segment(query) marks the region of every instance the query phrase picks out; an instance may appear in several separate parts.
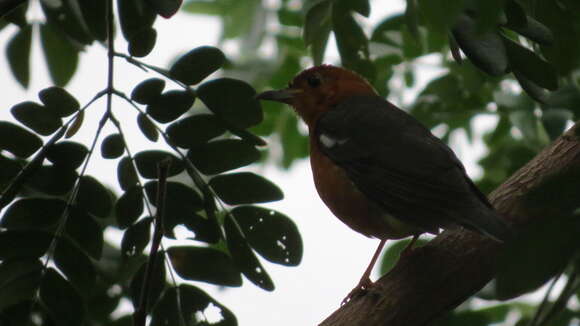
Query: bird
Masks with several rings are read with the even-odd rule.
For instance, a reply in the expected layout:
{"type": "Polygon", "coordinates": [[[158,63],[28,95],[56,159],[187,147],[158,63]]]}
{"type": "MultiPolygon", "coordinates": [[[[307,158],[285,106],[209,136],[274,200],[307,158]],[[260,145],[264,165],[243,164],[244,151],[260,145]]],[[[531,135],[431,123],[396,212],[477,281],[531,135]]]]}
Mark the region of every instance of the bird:
{"type": "Polygon", "coordinates": [[[440,230],[461,226],[501,242],[508,240],[511,236],[510,228],[494,209],[488,200],[467,175],[463,165],[451,149],[415,118],[380,96],[369,82],[355,72],[332,65],[325,64],[306,69],[294,77],[284,89],[266,91],[256,95],[256,99],[280,102],[291,105],[308,127],[311,168],[315,186],[321,199],[335,216],[352,229],[368,237],[377,238],[380,242],[369,264],[357,285],[342,302],[343,304],[365,292],[373,285],[370,274],[387,240],[413,237],[403,253],[407,253],[422,233],[438,234],[440,230]]]}

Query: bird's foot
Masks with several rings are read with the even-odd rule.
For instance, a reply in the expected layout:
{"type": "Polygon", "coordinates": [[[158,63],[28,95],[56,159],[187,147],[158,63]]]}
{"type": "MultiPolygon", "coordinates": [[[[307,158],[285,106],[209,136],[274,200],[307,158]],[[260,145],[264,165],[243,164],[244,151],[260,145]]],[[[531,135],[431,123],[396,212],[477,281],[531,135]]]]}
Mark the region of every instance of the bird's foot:
{"type": "Polygon", "coordinates": [[[364,295],[368,290],[368,289],[374,285],[374,283],[368,277],[360,280],[356,287],[350,291],[348,295],[342,300],[341,305],[341,306],[345,304],[351,300],[351,299],[364,295]]]}

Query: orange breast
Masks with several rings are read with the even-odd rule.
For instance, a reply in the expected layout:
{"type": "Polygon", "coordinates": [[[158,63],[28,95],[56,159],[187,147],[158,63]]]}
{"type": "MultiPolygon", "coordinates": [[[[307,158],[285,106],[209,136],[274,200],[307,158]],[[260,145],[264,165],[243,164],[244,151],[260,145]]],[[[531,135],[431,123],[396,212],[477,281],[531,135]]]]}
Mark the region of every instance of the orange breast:
{"type": "Polygon", "coordinates": [[[417,230],[391,217],[382,209],[372,202],[367,199],[363,193],[358,190],[356,186],[348,177],[343,169],[334,163],[318,149],[318,142],[314,137],[310,137],[310,159],[315,185],[319,195],[335,216],[336,216],[344,223],[354,230],[367,236],[382,239],[396,239],[405,237],[417,233],[417,230]]]}

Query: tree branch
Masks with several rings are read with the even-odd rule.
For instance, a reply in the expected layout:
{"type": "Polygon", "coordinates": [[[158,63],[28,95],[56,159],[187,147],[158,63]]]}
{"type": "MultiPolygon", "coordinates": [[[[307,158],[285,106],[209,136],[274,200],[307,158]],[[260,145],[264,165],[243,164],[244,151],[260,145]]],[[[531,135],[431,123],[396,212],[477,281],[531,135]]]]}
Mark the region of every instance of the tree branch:
{"type": "MultiPolygon", "coordinates": [[[[366,295],[355,298],[335,312],[319,325],[324,326],[366,326],[383,325],[396,326],[401,325],[408,326],[425,325],[440,315],[452,309],[478,291],[494,277],[494,261],[503,246],[496,242],[479,234],[463,229],[445,231],[426,245],[415,249],[408,255],[401,258],[396,266],[388,273],[378,280],[376,285],[366,295]]],[[[530,190],[539,185],[549,176],[580,168],[580,121],[545,149],[518,171],[490,195],[490,200],[500,214],[513,224],[516,229],[520,226],[536,218],[548,217],[550,208],[536,208],[529,210],[524,205],[524,197],[530,190]]]]}

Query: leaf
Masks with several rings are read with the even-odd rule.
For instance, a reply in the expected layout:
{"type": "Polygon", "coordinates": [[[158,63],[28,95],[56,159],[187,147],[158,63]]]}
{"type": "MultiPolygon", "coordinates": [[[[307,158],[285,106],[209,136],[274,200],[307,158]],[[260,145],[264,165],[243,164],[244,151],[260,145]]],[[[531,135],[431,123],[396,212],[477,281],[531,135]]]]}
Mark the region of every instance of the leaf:
{"type": "Polygon", "coordinates": [[[265,178],[249,172],[242,172],[216,176],[211,179],[209,184],[223,201],[229,205],[233,205],[255,203],[260,203],[281,200],[283,197],[283,193],[277,186],[265,178]]]}
{"type": "Polygon", "coordinates": [[[98,217],[105,218],[109,216],[113,206],[112,197],[110,191],[106,188],[97,180],[91,176],[84,175],[80,178],[77,199],[77,205],[82,208],[86,209],[90,213],[98,217]]]}
{"type": "Polygon", "coordinates": [[[318,1],[318,3],[306,11],[303,33],[303,37],[305,45],[310,47],[311,56],[315,65],[319,65],[323,62],[324,54],[331,30],[331,23],[332,1],[318,1]]]}
{"type": "Polygon", "coordinates": [[[194,213],[187,215],[184,214],[182,218],[177,224],[183,224],[187,229],[195,233],[194,240],[201,241],[214,244],[218,242],[221,238],[221,229],[217,222],[213,219],[204,217],[194,213]]]}
{"type": "Polygon", "coordinates": [[[169,288],[155,307],[152,313],[151,326],[179,325],[183,322],[187,325],[192,325],[206,322],[199,320],[197,316],[204,313],[208,308],[216,308],[220,310],[215,313],[220,315],[221,319],[218,324],[221,326],[234,326],[238,325],[235,315],[229,310],[199,288],[187,284],[183,284],[178,287],[169,288]]]}
{"type": "Polygon", "coordinates": [[[161,95],[154,98],[147,106],[147,114],[160,123],[165,123],[173,121],[177,119],[191,108],[195,101],[195,95],[190,91],[171,90],[166,92],[161,95]]]}
{"type": "Polygon", "coordinates": [[[52,166],[42,166],[37,169],[27,182],[27,186],[31,187],[31,188],[46,194],[53,195],[64,195],[72,189],[78,177],[76,171],[65,168],[62,168],[54,165],[52,166]]]}
{"type": "Polygon", "coordinates": [[[49,73],[53,82],[58,86],[64,86],[68,84],[77,69],[78,61],[78,51],[68,39],[64,38],[62,34],[53,29],[51,25],[47,24],[43,24],[40,29],[41,35],[41,43],[47,63],[49,73]]]}
{"type": "Polygon", "coordinates": [[[187,246],[175,246],[167,250],[173,267],[179,276],[187,280],[200,281],[218,285],[233,287],[241,286],[242,282],[241,275],[230,257],[221,251],[210,248],[187,246]]]}
{"type": "Polygon", "coordinates": [[[179,120],[167,127],[167,133],[171,142],[177,146],[184,148],[189,148],[201,145],[214,138],[223,134],[226,130],[220,120],[214,114],[197,114],[179,120]]]}
{"type": "Polygon", "coordinates": [[[5,121],[0,121],[0,149],[5,150],[20,158],[27,158],[39,149],[42,145],[42,140],[38,136],[15,124],[5,121]]]}
{"type": "MultiPolygon", "coordinates": [[[[149,312],[159,299],[166,285],[166,276],[164,255],[160,253],[156,260],[151,276],[149,287],[149,291],[148,306],[144,308],[146,312],[149,312]]],[[[141,291],[143,287],[143,284],[148,263],[143,263],[141,267],[134,276],[130,284],[129,293],[135,309],[139,308],[141,297],[141,291]]]]}
{"type": "Polygon", "coordinates": [[[150,141],[155,142],[158,140],[159,134],[154,124],[145,114],[141,113],[140,112],[137,118],[138,127],[139,127],[141,131],[150,141]]]}
{"type": "Polygon", "coordinates": [[[507,38],[503,37],[504,42],[511,67],[521,73],[527,78],[536,84],[544,88],[551,90],[556,90],[558,87],[558,80],[556,72],[552,65],[539,57],[533,52],[525,48],[519,44],[507,38]]]}
{"type": "Polygon", "coordinates": [[[143,151],[137,153],[134,157],[135,162],[137,169],[142,177],[149,179],[154,179],[158,178],[158,174],[157,170],[158,164],[164,160],[169,159],[170,161],[170,168],[168,172],[168,177],[174,176],[180,173],[184,170],[184,165],[183,161],[171,153],[159,150],[149,150],[143,151]]]}
{"type": "Polygon", "coordinates": [[[252,163],[260,159],[260,152],[252,145],[245,141],[234,139],[221,139],[190,149],[187,155],[197,169],[206,174],[216,174],[242,167],[252,163]]]}
{"type": "Polygon", "coordinates": [[[21,302],[33,299],[37,291],[40,281],[42,265],[38,259],[20,259],[16,260],[11,260],[3,261],[0,265],[0,311],[3,311],[4,317],[7,310],[5,308],[21,302]]]}
{"type": "MultiPolygon", "coordinates": [[[[508,67],[508,57],[505,45],[500,36],[494,30],[482,33],[478,33],[475,21],[468,16],[463,14],[458,17],[457,22],[452,29],[452,33],[457,43],[465,54],[473,63],[477,67],[483,71],[493,76],[498,76],[504,74],[508,67]]],[[[434,2],[422,0],[425,2],[434,2]]]]}
{"type": "Polygon", "coordinates": [[[171,67],[169,72],[170,76],[182,82],[187,85],[193,85],[197,84],[214,72],[218,70],[225,62],[226,58],[222,51],[217,48],[209,46],[202,46],[194,49],[181,56],[171,67]]]}
{"type": "Polygon", "coordinates": [[[54,114],[38,103],[27,101],[15,105],[11,108],[11,112],[15,119],[32,130],[41,135],[46,136],[50,135],[56,131],[62,126],[62,122],[60,118],[54,114]]]}
{"type": "Polygon", "coordinates": [[[119,184],[122,190],[126,191],[133,186],[138,184],[138,177],[130,158],[126,156],[119,161],[117,168],[117,176],[119,184]]]}
{"type": "Polygon", "coordinates": [[[117,219],[117,223],[119,227],[123,229],[128,227],[136,221],[140,217],[143,212],[144,207],[142,189],[137,185],[136,185],[129,188],[117,201],[115,205],[115,215],[117,219]]]}
{"type": "Polygon", "coordinates": [[[118,12],[122,34],[127,41],[130,41],[132,37],[140,31],[140,30],[150,28],[154,23],[156,16],[155,11],[148,5],[146,1],[138,0],[125,0],[117,2],[118,8],[118,12]]]}
{"type": "Polygon", "coordinates": [[[554,36],[551,30],[546,26],[531,17],[526,17],[526,21],[525,25],[521,26],[517,25],[513,25],[508,21],[507,27],[520,34],[542,45],[546,45],[548,46],[554,44],[554,36]]]}
{"type": "Polygon", "coordinates": [[[106,4],[104,1],[84,0],[78,0],[78,2],[82,16],[91,35],[96,39],[102,42],[107,41],[106,10],[106,4]]]}
{"type": "Polygon", "coordinates": [[[263,119],[263,115],[259,101],[255,99],[256,92],[250,85],[240,80],[228,78],[219,78],[202,84],[198,87],[197,92],[200,99],[207,107],[220,118],[236,128],[245,129],[260,123],[263,119]]]}
{"type": "Polygon", "coordinates": [[[262,266],[238,227],[232,217],[229,214],[225,216],[224,225],[226,236],[227,247],[232,256],[234,262],[240,271],[253,283],[264,290],[269,291],[273,291],[275,287],[270,277],[262,266]]]}
{"type": "Polygon", "coordinates": [[[70,207],[70,213],[66,222],[65,229],[65,234],[90,256],[96,260],[100,260],[102,253],[104,240],[103,235],[103,227],[85,210],[78,207],[70,207]]]}
{"type": "Polygon", "coordinates": [[[179,9],[182,3],[182,0],[148,0],[148,2],[155,10],[158,14],[165,18],[169,18],[173,16],[179,9]]]}
{"type": "Polygon", "coordinates": [[[76,2],[65,1],[60,3],[44,1],[40,2],[46,18],[46,25],[49,25],[55,35],[63,35],[59,37],[63,40],[70,39],[81,46],[91,44],[93,39],[86,27],[85,23],[76,2]]]}
{"type": "Polygon", "coordinates": [[[54,225],[62,218],[66,204],[63,200],[52,198],[42,198],[26,197],[28,198],[19,199],[10,206],[8,208],[0,221],[0,226],[9,229],[22,229],[36,228],[40,229],[49,227],[54,225]]]}
{"type": "Polygon", "coordinates": [[[40,91],[38,95],[40,100],[45,106],[48,111],[60,117],[66,117],[74,113],[80,109],[79,103],[74,96],[73,96],[64,89],[56,86],[46,88],[40,91]]]}
{"type": "Polygon", "coordinates": [[[48,147],[46,153],[46,158],[56,166],[65,169],[69,169],[74,170],[80,167],[88,153],[88,149],[83,144],[71,141],[60,141],[48,147]]]}
{"type": "Polygon", "coordinates": [[[121,252],[124,257],[131,257],[140,256],[147,245],[149,244],[151,235],[150,233],[153,219],[151,217],[147,217],[142,219],[136,223],[128,227],[126,231],[124,232],[121,244],[121,252]]]}
{"type": "Polygon", "coordinates": [[[53,236],[49,233],[37,230],[8,230],[6,231],[0,231],[0,260],[7,260],[20,257],[24,257],[35,258],[40,257],[45,254],[52,240],[53,236]]]}
{"type": "Polygon", "coordinates": [[[548,91],[538,85],[534,82],[529,79],[520,72],[514,68],[513,73],[516,79],[524,91],[533,99],[541,103],[546,104],[550,96],[548,91]]]}
{"type": "Polygon", "coordinates": [[[66,137],[67,139],[72,137],[79,131],[82,126],[84,119],[84,111],[78,111],[80,112],[76,115],[75,119],[68,129],[65,135],[65,139],[66,137]]]}
{"type": "Polygon", "coordinates": [[[257,251],[260,255],[269,261],[275,263],[288,266],[295,266],[299,264],[302,258],[303,250],[302,239],[296,226],[292,220],[286,216],[274,210],[253,206],[240,206],[233,209],[231,213],[235,218],[242,231],[252,248],[257,251]]]}
{"type": "Polygon", "coordinates": [[[138,57],[144,57],[148,55],[153,49],[156,43],[157,33],[155,29],[151,27],[147,28],[144,28],[136,32],[131,38],[128,43],[128,51],[131,56],[138,57]]]}
{"type": "Polygon", "coordinates": [[[112,159],[120,157],[124,154],[125,150],[125,144],[124,140],[121,135],[117,133],[118,134],[111,134],[106,137],[103,141],[101,145],[101,154],[103,158],[108,159],[112,159]]]}
{"type": "MultiPolygon", "coordinates": [[[[384,275],[390,271],[394,267],[398,261],[404,249],[408,246],[412,239],[406,239],[398,241],[387,247],[382,256],[380,266],[380,275],[384,275]]],[[[429,242],[424,239],[419,238],[411,249],[419,247],[424,245],[429,242]]]]}
{"type": "Polygon", "coordinates": [[[517,235],[515,240],[507,244],[497,262],[497,270],[496,285],[497,297],[501,300],[509,299],[534,290],[542,285],[564,268],[578,248],[579,244],[576,231],[580,227],[577,216],[567,217],[552,216],[544,218],[534,222],[517,235]]]}
{"type": "Polygon", "coordinates": [[[52,268],[48,268],[43,277],[40,288],[39,296],[42,303],[48,312],[55,325],[72,326],[81,325],[85,312],[84,302],[77,291],[57,272],[52,268]]]}
{"type": "Polygon", "coordinates": [[[445,34],[454,24],[459,18],[465,6],[464,0],[447,0],[445,1],[421,0],[418,2],[420,15],[425,21],[430,29],[432,29],[438,33],[445,34]]]}
{"type": "Polygon", "coordinates": [[[542,117],[542,122],[551,140],[554,140],[558,137],[564,132],[569,121],[573,121],[573,113],[566,109],[550,109],[543,112],[542,117]]]}
{"type": "Polygon", "coordinates": [[[513,112],[509,115],[510,120],[514,126],[518,128],[522,132],[524,140],[534,147],[541,148],[548,144],[549,140],[548,136],[546,132],[537,117],[532,112],[520,110],[513,112]]]}
{"type": "Polygon", "coordinates": [[[15,78],[22,87],[27,88],[30,80],[30,53],[31,49],[32,27],[26,27],[19,30],[9,41],[6,48],[6,54],[10,69],[15,78]]]}
{"type": "Polygon", "coordinates": [[[53,258],[55,264],[58,268],[67,278],[80,294],[89,298],[96,281],[96,270],[88,256],[72,243],[64,239],[59,239],[56,245],[53,258]]]}
{"type": "Polygon", "coordinates": [[[165,87],[165,81],[161,79],[157,78],[150,78],[139,83],[132,91],[131,95],[131,99],[141,104],[145,105],[153,102],[156,98],[160,96],[162,92],[165,87]]]}

